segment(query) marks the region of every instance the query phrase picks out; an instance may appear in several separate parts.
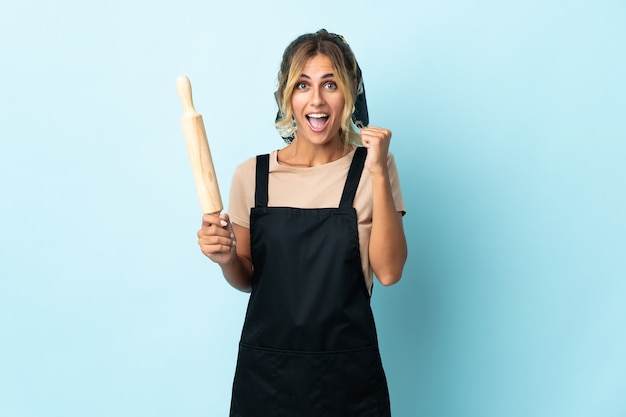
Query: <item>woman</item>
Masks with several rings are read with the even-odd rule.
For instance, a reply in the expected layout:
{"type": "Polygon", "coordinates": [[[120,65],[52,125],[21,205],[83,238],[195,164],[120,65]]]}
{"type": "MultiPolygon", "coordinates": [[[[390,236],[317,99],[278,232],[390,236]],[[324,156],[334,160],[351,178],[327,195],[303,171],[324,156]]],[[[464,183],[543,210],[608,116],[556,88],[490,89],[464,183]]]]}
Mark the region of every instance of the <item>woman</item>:
{"type": "Polygon", "coordinates": [[[379,354],[375,326],[370,307],[373,274],[384,286],[399,282],[407,254],[402,218],[404,207],[393,157],[388,151],[391,132],[380,127],[367,127],[367,108],[360,70],[351,49],[342,37],[321,30],[297,38],[285,50],[278,78],[279,84],[276,96],[279,108],[276,126],[288,145],[279,150],[247,160],[238,167],[233,177],[228,215],[213,216],[205,215],[198,236],[202,252],[220,266],[227,281],[235,288],[251,292],[240,344],[231,405],[231,417],[300,416],[390,416],[390,409],[387,385],[379,354]]]}

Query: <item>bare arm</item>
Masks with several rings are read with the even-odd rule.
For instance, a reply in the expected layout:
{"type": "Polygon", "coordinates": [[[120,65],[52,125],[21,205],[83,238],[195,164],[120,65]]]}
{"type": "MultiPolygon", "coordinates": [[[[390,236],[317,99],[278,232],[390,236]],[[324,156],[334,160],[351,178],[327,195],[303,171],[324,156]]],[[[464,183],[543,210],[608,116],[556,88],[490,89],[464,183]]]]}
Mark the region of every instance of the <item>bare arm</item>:
{"type": "Polygon", "coordinates": [[[204,215],[202,227],[198,233],[198,242],[202,252],[213,261],[219,264],[226,281],[235,288],[245,292],[251,292],[252,274],[253,268],[251,258],[249,229],[230,223],[227,215],[223,214],[219,216],[204,215]]]}
{"type": "Polygon", "coordinates": [[[402,214],[396,211],[391,189],[387,163],[387,155],[391,132],[385,129],[369,127],[361,130],[363,143],[368,149],[368,155],[366,161],[366,166],[370,173],[373,190],[373,201],[372,226],[369,247],[369,254],[370,264],[375,275],[383,285],[391,285],[397,283],[401,278],[407,255],[407,246],[402,221],[402,214]]]}

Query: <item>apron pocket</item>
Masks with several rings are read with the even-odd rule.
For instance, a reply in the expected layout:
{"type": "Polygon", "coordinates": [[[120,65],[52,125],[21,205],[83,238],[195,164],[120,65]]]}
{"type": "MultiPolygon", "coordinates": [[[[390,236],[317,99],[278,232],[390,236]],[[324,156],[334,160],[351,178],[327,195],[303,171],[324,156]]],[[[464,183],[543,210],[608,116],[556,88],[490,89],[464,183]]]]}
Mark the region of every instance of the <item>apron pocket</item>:
{"type": "Polygon", "coordinates": [[[262,349],[240,344],[239,355],[233,388],[233,394],[231,412],[232,417],[364,417],[389,417],[389,401],[386,382],[377,347],[336,352],[299,352],[262,349]]]}

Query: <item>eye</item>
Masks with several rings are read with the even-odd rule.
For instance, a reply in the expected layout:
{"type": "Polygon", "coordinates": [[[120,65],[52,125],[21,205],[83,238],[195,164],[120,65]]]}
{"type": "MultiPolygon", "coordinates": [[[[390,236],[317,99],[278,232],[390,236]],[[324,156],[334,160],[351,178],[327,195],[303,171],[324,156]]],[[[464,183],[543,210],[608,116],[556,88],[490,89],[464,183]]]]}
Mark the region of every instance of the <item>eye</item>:
{"type": "Polygon", "coordinates": [[[334,90],[338,89],[338,87],[336,83],[334,82],[329,82],[325,84],[325,88],[330,90],[334,90]]]}
{"type": "Polygon", "coordinates": [[[298,82],[295,87],[298,90],[303,90],[307,88],[308,86],[309,85],[305,82],[298,82]]]}

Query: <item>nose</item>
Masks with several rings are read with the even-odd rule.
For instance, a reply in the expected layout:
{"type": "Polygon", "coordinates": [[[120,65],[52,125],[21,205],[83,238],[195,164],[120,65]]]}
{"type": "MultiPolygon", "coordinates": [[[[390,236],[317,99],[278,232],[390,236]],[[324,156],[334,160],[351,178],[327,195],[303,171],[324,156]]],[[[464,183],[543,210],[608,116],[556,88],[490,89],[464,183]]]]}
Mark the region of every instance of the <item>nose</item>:
{"type": "Polygon", "coordinates": [[[321,88],[313,88],[312,91],[311,104],[315,106],[319,106],[323,104],[324,104],[324,99],[321,88]]]}

